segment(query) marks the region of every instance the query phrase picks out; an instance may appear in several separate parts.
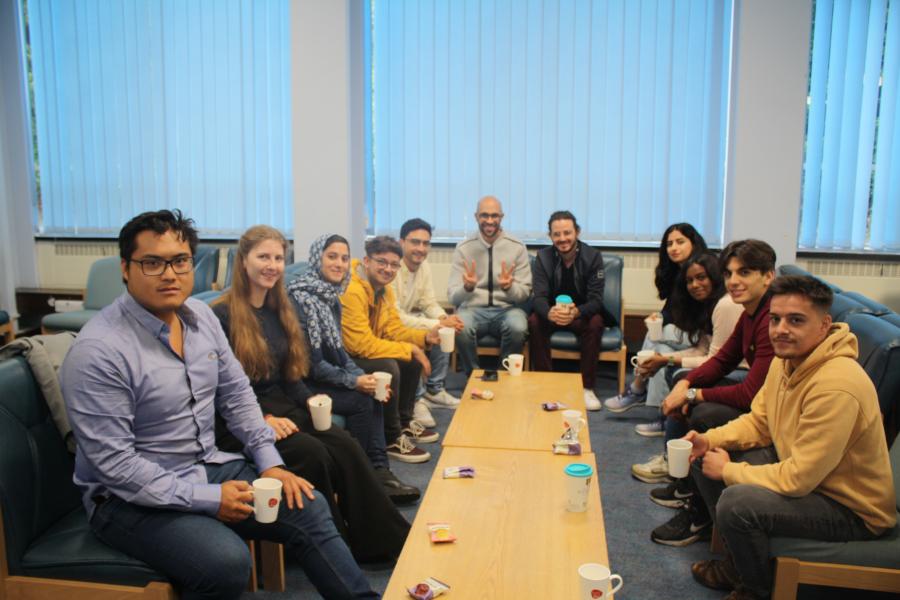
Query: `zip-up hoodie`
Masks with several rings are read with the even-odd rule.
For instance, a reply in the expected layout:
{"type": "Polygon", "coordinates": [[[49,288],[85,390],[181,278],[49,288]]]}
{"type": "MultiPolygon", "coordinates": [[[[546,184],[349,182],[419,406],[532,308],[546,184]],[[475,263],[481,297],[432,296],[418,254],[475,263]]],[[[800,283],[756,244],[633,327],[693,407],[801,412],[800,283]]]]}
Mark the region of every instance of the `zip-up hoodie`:
{"type": "Polygon", "coordinates": [[[343,342],[350,356],[369,359],[390,358],[411,361],[412,344],[425,348],[426,331],[407,327],[401,322],[396,306],[396,299],[391,285],[376,293],[367,278],[364,269],[358,258],[351,262],[351,280],[341,299],[343,310],[341,324],[343,342]]]}
{"type": "Polygon", "coordinates": [[[854,511],[878,535],[896,524],[896,500],[887,446],[876,391],[868,376],[856,361],[858,354],[857,340],[845,323],[835,323],[824,341],[795,369],[784,359],[774,358],[763,386],[753,399],[750,412],[721,427],[706,432],[711,447],[739,450],[774,445],[780,462],[764,465],[731,462],[725,465],[723,475],[726,485],[745,483],[761,486],[790,497],[802,497],[814,491],[825,495],[854,511]]]}
{"type": "Polygon", "coordinates": [[[532,293],[532,276],[527,247],[520,241],[502,230],[491,246],[487,244],[479,232],[460,242],[455,248],[448,284],[448,298],[453,305],[459,308],[471,308],[493,306],[507,308],[525,302],[532,293]],[[463,284],[462,275],[466,268],[474,260],[478,281],[472,292],[467,291],[463,284]],[[514,268],[513,283],[507,291],[500,288],[499,279],[504,262],[508,268],[514,268]]]}

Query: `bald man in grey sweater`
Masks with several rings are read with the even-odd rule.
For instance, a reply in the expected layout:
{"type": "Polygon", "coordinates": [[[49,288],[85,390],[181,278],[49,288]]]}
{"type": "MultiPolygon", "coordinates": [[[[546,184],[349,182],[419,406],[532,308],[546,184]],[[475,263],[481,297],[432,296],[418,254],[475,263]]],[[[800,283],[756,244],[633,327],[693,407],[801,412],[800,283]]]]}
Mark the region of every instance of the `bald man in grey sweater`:
{"type": "Polygon", "coordinates": [[[476,346],[477,338],[487,335],[500,339],[500,361],[511,353],[521,353],[527,333],[527,314],[516,305],[524,303],[530,296],[532,287],[530,263],[526,247],[521,241],[505,233],[501,227],[503,215],[501,203],[493,195],[480,199],[475,215],[480,230],[456,246],[448,287],[448,298],[457,308],[465,327],[456,335],[456,345],[463,368],[468,376],[478,365],[476,346]]]}

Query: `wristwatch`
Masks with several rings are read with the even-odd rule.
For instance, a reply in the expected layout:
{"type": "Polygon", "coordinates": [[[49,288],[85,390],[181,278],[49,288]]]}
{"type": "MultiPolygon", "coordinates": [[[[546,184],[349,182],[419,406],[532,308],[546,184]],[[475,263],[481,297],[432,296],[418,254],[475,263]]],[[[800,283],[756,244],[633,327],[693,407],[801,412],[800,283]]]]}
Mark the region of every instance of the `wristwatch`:
{"type": "Polygon", "coordinates": [[[674,355],[670,355],[668,356],[667,365],[669,367],[673,367],[675,364],[675,359],[674,355]]]}
{"type": "Polygon", "coordinates": [[[693,406],[697,404],[697,388],[689,388],[686,393],[686,397],[689,404],[693,406]]]}

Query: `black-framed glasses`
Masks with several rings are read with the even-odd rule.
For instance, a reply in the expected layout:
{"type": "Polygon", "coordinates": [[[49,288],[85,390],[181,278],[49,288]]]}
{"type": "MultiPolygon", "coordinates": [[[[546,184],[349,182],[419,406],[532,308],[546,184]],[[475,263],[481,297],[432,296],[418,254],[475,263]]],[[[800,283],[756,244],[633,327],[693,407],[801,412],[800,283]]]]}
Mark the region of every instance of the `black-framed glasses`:
{"type": "Polygon", "coordinates": [[[380,257],[372,257],[371,260],[375,262],[380,268],[386,269],[390,269],[396,271],[401,268],[401,262],[392,262],[380,257]]]}
{"type": "Polygon", "coordinates": [[[139,263],[142,273],[146,276],[161,276],[170,265],[175,274],[185,274],[193,271],[194,261],[193,256],[179,256],[170,260],[166,260],[161,258],[149,258],[138,260],[129,258],[129,262],[139,263]]]}

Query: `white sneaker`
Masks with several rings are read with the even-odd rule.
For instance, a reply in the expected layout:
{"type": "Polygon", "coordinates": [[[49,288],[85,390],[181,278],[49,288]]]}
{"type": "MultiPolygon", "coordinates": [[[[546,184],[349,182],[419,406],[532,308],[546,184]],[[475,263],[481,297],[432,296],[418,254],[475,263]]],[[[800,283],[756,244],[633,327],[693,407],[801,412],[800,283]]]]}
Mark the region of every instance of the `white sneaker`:
{"type": "Polygon", "coordinates": [[[602,409],[602,405],[600,401],[597,397],[592,389],[585,388],[583,391],[584,395],[584,401],[586,410],[591,411],[598,411],[602,409]]]}
{"type": "Polygon", "coordinates": [[[647,463],[636,464],[632,465],[631,471],[633,476],[641,481],[648,483],[658,483],[672,481],[668,474],[668,465],[665,453],[653,456],[647,463]]]}
{"type": "Polygon", "coordinates": [[[413,419],[417,421],[426,427],[436,427],[436,423],[431,413],[430,412],[426,402],[422,398],[414,403],[413,419]]]}
{"type": "Polygon", "coordinates": [[[432,408],[446,408],[455,409],[460,403],[460,399],[453,396],[446,391],[446,389],[441,389],[439,392],[433,393],[426,392],[422,398],[427,407],[432,408]]]}

